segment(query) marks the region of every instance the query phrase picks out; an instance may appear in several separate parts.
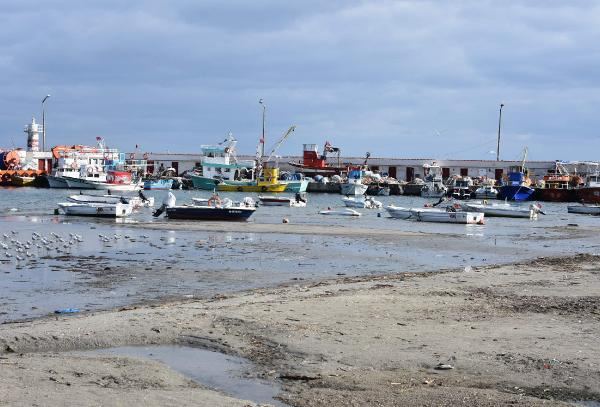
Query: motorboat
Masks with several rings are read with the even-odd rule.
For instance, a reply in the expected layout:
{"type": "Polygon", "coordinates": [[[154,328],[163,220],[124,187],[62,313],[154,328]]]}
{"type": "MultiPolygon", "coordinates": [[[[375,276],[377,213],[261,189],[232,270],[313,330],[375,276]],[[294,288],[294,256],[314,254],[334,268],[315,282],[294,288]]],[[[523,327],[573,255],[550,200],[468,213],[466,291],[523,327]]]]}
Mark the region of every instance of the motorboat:
{"type": "Polygon", "coordinates": [[[451,194],[452,198],[460,200],[471,199],[471,189],[473,185],[473,182],[471,178],[467,176],[460,176],[462,177],[455,178],[452,184],[451,190],[451,194]]]}
{"type": "Polygon", "coordinates": [[[120,202],[112,203],[86,203],[65,202],[57,204],[65,215],[101,217],[119,218],[129,216],[132,212],[133,206],[130,204],[120,202]]]}
{"type": "MultiPolygon", "coordinates": [[[[142,189],[143,185],[141,181],[134,181],[132,178],[132,173],[128,171],[123,171],[111,170],[107,172],[106,178],[106,182],[93,181],[87,180],[80,180],[86,185],[91,186],[92,189],[116,192],[138,191],[142,189]]],[[[67,180],[70,187],[71,181],[67,180]]]]}
{"type": "Polygon", "coordinates": [[[584,205],[571,205],[567,206],[567,209],[568,213],[583,214],[596,215],[600,215],[600,205],[588,205],[582,204],[584,205]]]}
{"type": "Polygon", "coordinates": [[[490,185],[482,185],[475,190],[475,197],[478,199],[494,199],[498,196],[498,191],[494,186],[490,185]]]}
{"type": "Polygon", "coordinates": [[[367,192],[368,186],[362,182],[365,175],[365,170],[361,168],[352,168],[348,173],[347,180],[341,184],[341,195],[352,195],[356,196],[363,195],[367,192]]]}
{"type": "Polygon", "coordinates": [[[259,196],[259,202],[264,206],[276,206],[299,207],[306,207],[307,202],[306,197],[297,193],[295,197],[283,196],[259,196]]]}
{"type": "Polygon", "coordinates": [[[108,195],[99,195],[80,194],[67,197],[67,201],[81,204],[90,203],[101,203],[112,204],[120,202],[127,204],[131,204],[135,208],[146,207],[150,207],[154,206],[154,197],[138,196],[130,196],[108,195]]]}
{"type": "Polygon", "coordinates": [[[318,212],[322,215],[327,215],[348,216],[361,216],[361,213],[357,211],[350,208],[345,208],[341,209],[334,209],[336,210],[329,209],[318,212]]]}
{"type": "Polygon", "coordinates": [[[159,178],[157,179],[148,179],[144,181],[143,186],[143,190],[168,190],[172,189],[174,181],[172,178],[159,178]]]}
{"type": "Polygon", "coordinates": [[[412,214],[411,213],[411,208],[399,207],[392,205],[390,205],[385,208],[389,215],[393,218],[403,219],[407,219],[411,218],[412,214]]]}
{"type": "Polygon", "coordinates": [[[424,164],[423,166],[425,177],[424,185],[421,190],[420,195],[425,198],[440,198],[446,196],[448,192],[448,188],[444,185],[440,167],[434,163],[432,164],[424,164]]]}
{"type": "Polygon", "coordinates": [[[501,200],[518,201],[522,201],[529,200],[535,191],[531,186],[531,181],[528,175],[528,171],[525,167],[525,163],[527,155],[527,149],[525,147],[522,162],[520,166],[513,166],[509,168],[509,172],[506,179],[499,188],[499,192],[497,198],[501,200]]]}
{"type": "Polygon", "coordinates": [[[461,204],[461,209],[468,211],[481,212],[490,217],[502,217],[523,218],[536,219],[539,213],[543,213],[539,204],[532,204],[528,206],[514,205],[507,203],[488,203],[484,201],[480,203],[470,202],[461,204]]]}
{"type": "Polygon", "coordinates": [[[368,196],[364,197],[352,197],[349,196],[341,198],[346,207],[352,207],[370,209],[378,209],[383,207],[382,203],[368,196]]]}
{"type": "Polygon", "coordinates": [[[174,195],[169,192],[162,205],[158,210],[154,212],[153,216],[158,217],[163,211],[166,212],[166,217],[170,219],[201,220],[246,221],[256,210],[256,205],[252,198],[247,197],[241,202],[234,202],[227,198],[221,199],[218,195],[214,195],[207,200],[206,204],[176,205],[176,199],[174,195]]]}
{"type": "Polygon", "coordinates": [[[429,222],[446,223],[475,224],[484,225],[484,213],[478,212],[471,212],[459,211],[453,207],[449,207],[445,209],[429,208],[415,208],[411,209],[411,216],[418,221],[429,222]]]}

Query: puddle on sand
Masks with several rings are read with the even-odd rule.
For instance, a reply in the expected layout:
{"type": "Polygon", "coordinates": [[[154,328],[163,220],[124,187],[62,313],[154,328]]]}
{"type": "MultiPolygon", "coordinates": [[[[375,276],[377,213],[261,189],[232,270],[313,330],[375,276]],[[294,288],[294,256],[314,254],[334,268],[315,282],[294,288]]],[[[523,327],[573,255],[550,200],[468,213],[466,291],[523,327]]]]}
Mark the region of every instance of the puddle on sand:
{"type": "Polygon", "coordinates": [[[75,352],[80,356],[104,356],[108,357],[119,356],[142,358],[161,362],[167,365],[172,369],[197,382],[204,386],[223,392],[234,397],[255,402],[284,407],[288,405],[274,398],[280,391],[280,386],[276,383],[253,378],[243,377],[243,372],[251,366],[250,362],[242,358],[228,355],[218,352],[198,348],[181,346],[162,345],[146,347],[137,346],[120,347],[81,352],[75,352]]]}

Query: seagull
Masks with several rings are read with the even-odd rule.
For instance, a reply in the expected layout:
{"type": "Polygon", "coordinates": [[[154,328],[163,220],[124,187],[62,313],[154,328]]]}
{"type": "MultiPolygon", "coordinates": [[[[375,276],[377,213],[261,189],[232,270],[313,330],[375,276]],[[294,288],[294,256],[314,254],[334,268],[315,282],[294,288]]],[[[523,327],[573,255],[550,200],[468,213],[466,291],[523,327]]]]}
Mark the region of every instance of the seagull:
{"type": "Polygon", "coordinates": [[[5,233],[4,232],[3,237],[4,239],[8,239],[10,237],[5,233]]]}
{"type": "Polygon", "coordinates": [[[24,260],[24,258],[17,255],[16,258],[16,260],[20,261],[24,260]]]}
{"type": "Polygon", "coordinates": [[[12,257],[12,254],[8,252],[5,252],[5,256],[8,258],[12,257]]]}
{"type": "Polygon", "coordinates": [[[11,233],[14,235],[18,234],[18,232],[14,230],[11,230],[11,233]]]}

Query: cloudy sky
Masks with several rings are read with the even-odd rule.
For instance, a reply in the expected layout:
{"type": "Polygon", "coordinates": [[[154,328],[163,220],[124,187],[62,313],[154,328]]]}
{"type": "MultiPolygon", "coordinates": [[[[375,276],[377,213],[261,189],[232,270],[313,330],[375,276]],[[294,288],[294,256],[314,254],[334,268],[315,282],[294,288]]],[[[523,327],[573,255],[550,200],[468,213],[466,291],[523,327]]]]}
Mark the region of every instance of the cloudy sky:
{"type": "Polygon", "coordinates": [[[298,126],[295,134],[281,147],[280,154],[300,154],[302,143],[330,141],[348,155],[362,155],[368,150],[375,156],[494,159],[499,105],[504,102],[501,158],[516,159],[528,145],[531,159],[600,159],[600,2],[596,1],[371,1],[305,0],[301,1],[103,0],[9,0],[0,2],[0,147],[23,146],[26,140],[22,130],[33,114],[41,120],[41,99],[51,93],[47,106],[47,144],[93,144],[96,136],[104,136],[108,144],[130,152],[137,143],[142,151],[195,152],[201,144],[219,141],[230,131],[239,139],[240,152],[253,153],[261,131],[261,107],[257,101],[263,97],[267,107],[267,145],[273,143],[292,123],[298,126]]]}

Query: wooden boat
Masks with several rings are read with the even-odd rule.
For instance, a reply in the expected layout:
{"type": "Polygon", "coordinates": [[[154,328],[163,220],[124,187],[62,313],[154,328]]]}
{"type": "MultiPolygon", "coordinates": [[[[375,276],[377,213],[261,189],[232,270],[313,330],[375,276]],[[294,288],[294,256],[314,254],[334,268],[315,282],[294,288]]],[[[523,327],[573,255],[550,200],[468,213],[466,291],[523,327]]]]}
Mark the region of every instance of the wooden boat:
{"type": "Polygon", "coordinates": [[[420,208],[411,209],[411,213],[412,217],[419,221],[427,222],[448,223],[471,224],[475,224],[484,225],[484,213],[478,212],[468,212],[451,210],[450,208],[446,209],[420,208]]]}
{"type": "Polygon", "coordinates": [[[259,196],[260,203],[264,206],[277,206],[300,207],[306,207],[306,198],[304,198],[299,193],[295,197],[281,196],[259,196]]]}
{"type": "Polygon", "coordinates": [[[483,212],[486,216],[495,217],[528,218],[533,219],[537,218],[538,213],[541,213],[541,206],[538,204],[532,204],[528,206],[512,205],[508,203],[488,203],[482,202],[480,203],[470,202],[461,204],[461,208],[466,211],[483,212]]]}
{"type": "Polygon", "coordinates": [[[134,208],[145,207],[152,207],[154,204],[154,197],[136,196],[99,195],[89,195],[80,194],[67,197],[67,201],[81,204],[90,203],[99,203],[114,204],[119,202],[127,204],[131,204],[134,208]]]}
{"type": "Polygon", "coordinates": [[[115,203],[85,203],[66,202],[57,204],[62,211],[66,215],[100,217],[124,217],[129,216],[132,212],[132,205],[119,202],[115,203]]]}
{"type": "Polygon", "coordinates": [[[11,181],[12,185],[17,186],[31,186],[35,185],[36,177],[20,175],[13,175],[11,181]]]}
{"type": "Polygon", "coordinates": [[[361,216],[361,213],[357,211],[350,208],[343,208],[345,209],[334,210],[330,209],[321,211],[319,213],[323,215],[327,215],[348,216],[361,216]]]}
{"type": "Polygon", "coordinates": [[[375,209],[382,208],[382,203],[376,200],[371,197],[343,197],[342,200],[346,207],[352,207],[370,209],[375,209]]]}
{"type": "Polygon", "coordinates": [[[600,215],[600,205],[568,205],[567,208],[568,213],[583,214],[596,215],[600,215]]]}

